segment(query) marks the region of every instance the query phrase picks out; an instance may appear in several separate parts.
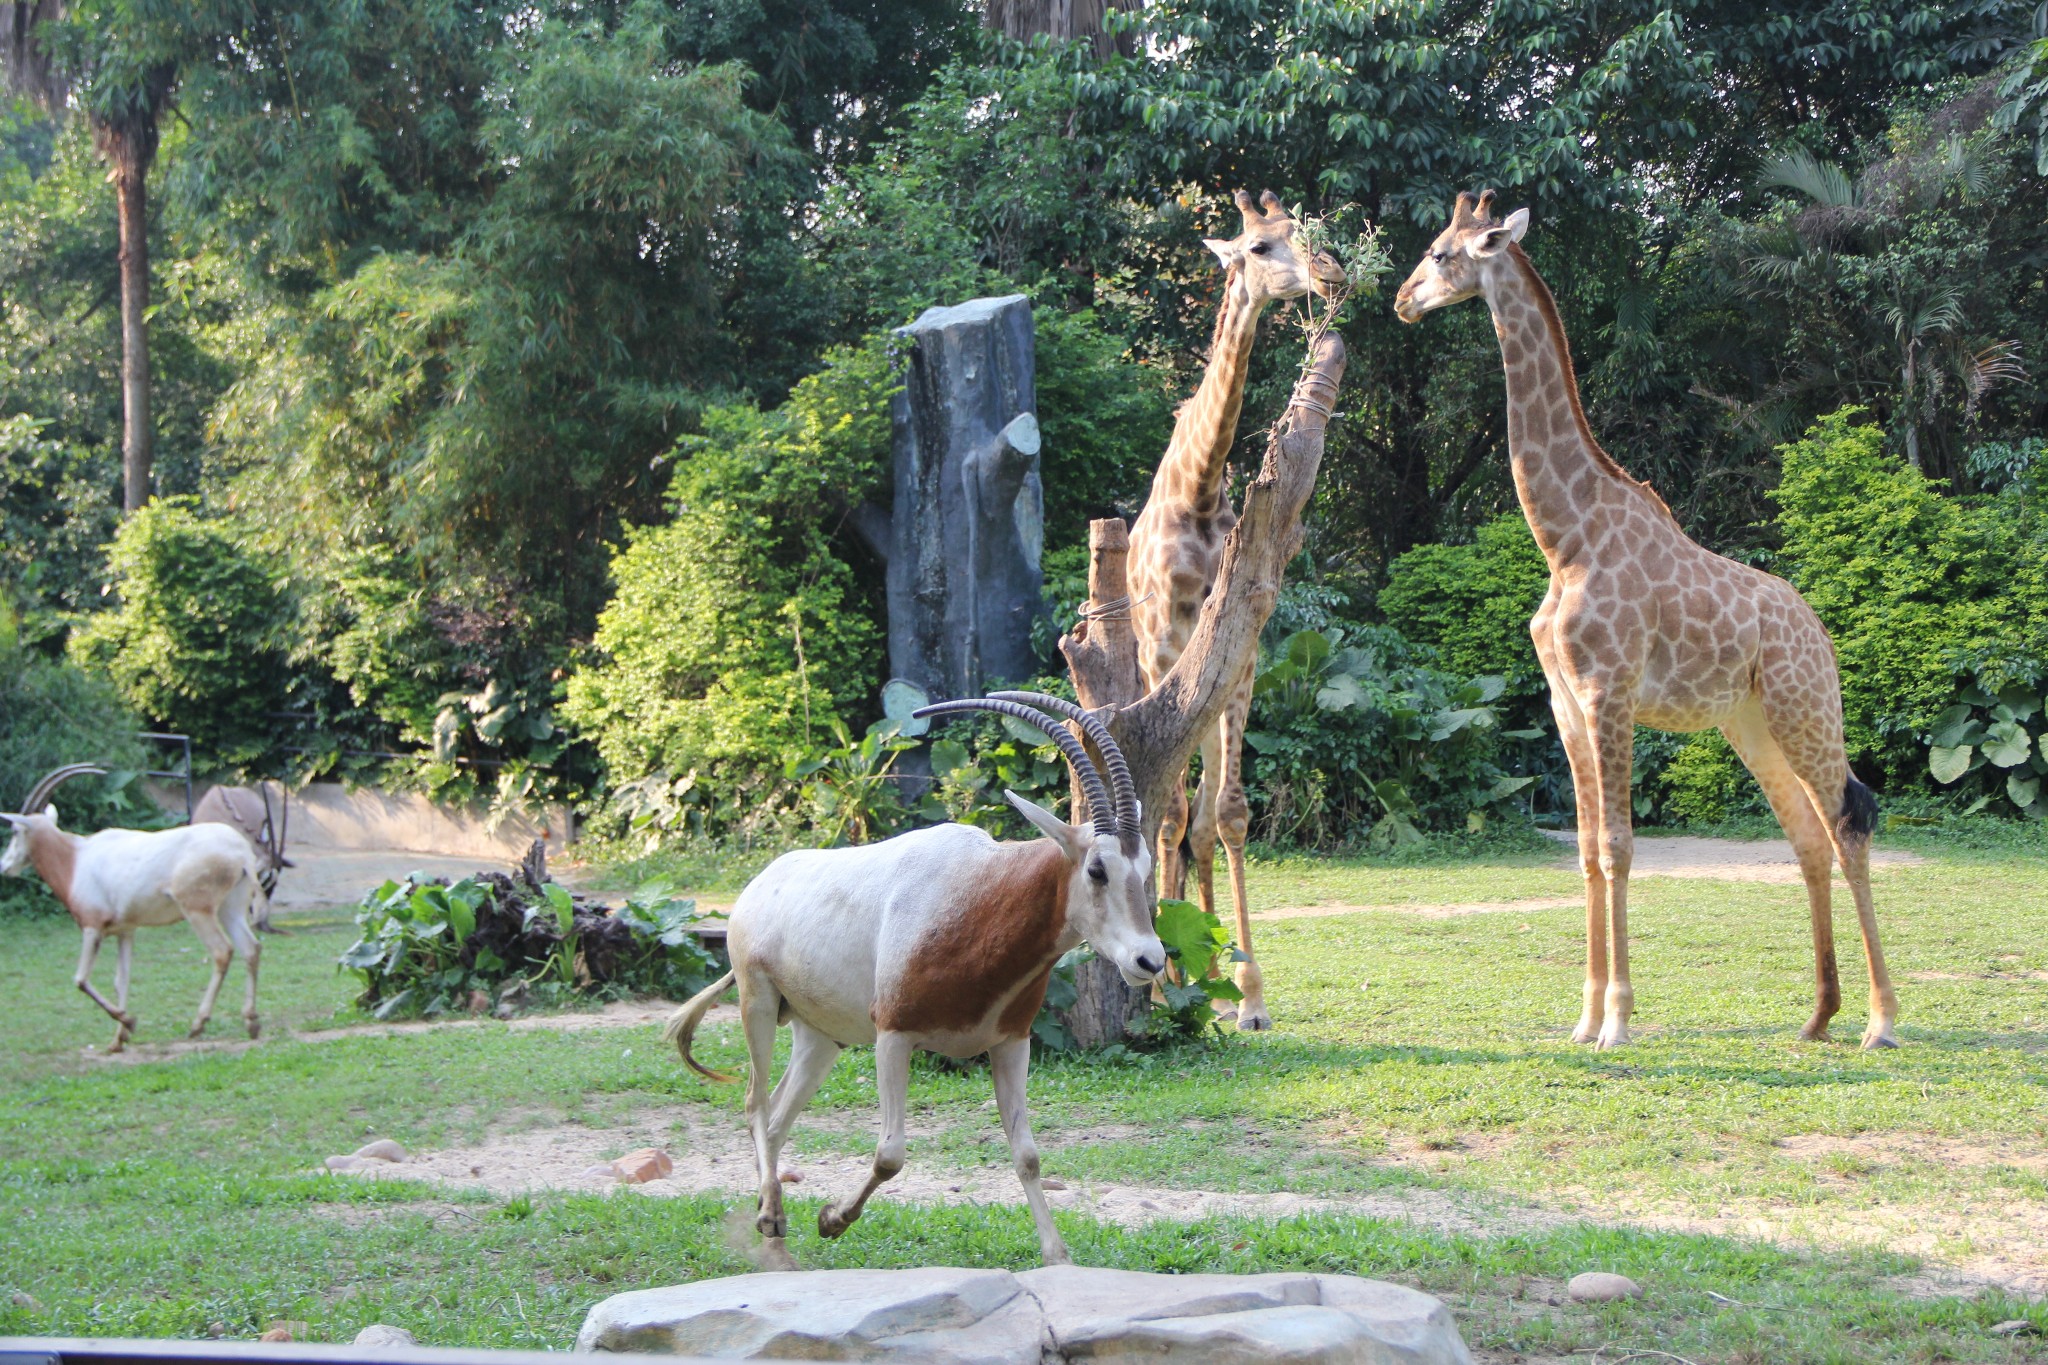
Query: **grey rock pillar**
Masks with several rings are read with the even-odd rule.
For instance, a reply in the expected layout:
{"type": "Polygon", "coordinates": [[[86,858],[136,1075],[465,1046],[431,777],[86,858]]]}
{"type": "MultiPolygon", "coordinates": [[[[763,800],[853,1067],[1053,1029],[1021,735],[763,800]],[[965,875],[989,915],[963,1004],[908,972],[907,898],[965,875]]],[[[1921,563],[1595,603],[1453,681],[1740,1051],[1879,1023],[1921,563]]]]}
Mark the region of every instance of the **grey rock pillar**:
{"type": "Polygon", "coordinates": [[[903,391],[893,401],[893,506],[859,508],[853,524],[886,564],[890,671],[939,699],[978,695],[993,681],[1022,682],[1039,671],[1029,633],[1042,609],[1043,496],[1035,404],[1034,341],[1030,304],[1024,295],[1013,295],[929,310],[898,334],[911,344],[903,391]]]}

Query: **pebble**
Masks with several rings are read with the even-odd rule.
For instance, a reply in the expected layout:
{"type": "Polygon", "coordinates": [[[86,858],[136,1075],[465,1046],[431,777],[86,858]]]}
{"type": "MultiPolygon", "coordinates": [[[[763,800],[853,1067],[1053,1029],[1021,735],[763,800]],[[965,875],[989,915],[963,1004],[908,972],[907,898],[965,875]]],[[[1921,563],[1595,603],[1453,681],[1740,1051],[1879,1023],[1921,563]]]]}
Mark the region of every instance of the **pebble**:
{"type": "Polygon", "coordinates": [[[1067,1189],[1066,1183],[1056,1178],[1047,1177],[1041,1180],[1042,1189],[1060,1191],[1067,1189]]]}
{"type": "Polygon", "coordinates": [[[282,1320],[273,1322],[259,1339],[268,1342],[304,1342],[310,1338],[310,1326],[307,1322],[299,1320],[282,1320]]]}
{"type": "Polygon", "coordinates": [[[789,1184],[797,1184],[802,1182],[804,1177],[800,1171],[792,1169],[781,1170],[779,1178],[782,1183],[789,1184]]]}
{"type": "Polygon", "coordinates": [[[39,1301],[25,1291],[15,1290],[10,1293],[10,1302],[14,1307],[34,1312],[43,1310],[39,1301]]]}
{"type": "Polygon", "coordinates": [[[408,1161],[408,1155],[403,1147],[393,1140],[381,1139],[366,1144],[355,1151],[352,1155],[358,1158],[398,1163],[408,1161]]]}
{"type": "Polygon", "coordinates": [[[644,1148],[633,1151],[613,1160],[610,1164],[618,1179],[628,1183],[642,1183],[665,1178],[673,1172],[673,1159],[665,1152],[656,1148],[644,1148]]]}
{"type": "Polygon", "coordinates": [[[1989,1332],[1995,1336],[2017,1336],[2038,1331],[2030,1320],[2021,1318],[2003,1321],[1991,1327],[1989,1332]]]}
{"type": "Polygon", "coordinates": [[[226,1335],[226,1324],[221,1321],[215,1321],[208,1324],[206,1328],[206,1335],[210,1338],[217,1339],[226,1335]]]}
{"type": "Polygon", "coordinates": [[[1641,1298],[1644,1292],[1637,1283],[1628,1277],[1612,1273],[1594,1271],[1581,1273],[1573,1277],[1567,1287],[1568,1298],[1576,1302],[1604,1302],[1641,1298]]]}
{"type": "Polygon", "coordinates": [[[415,1337],[407,1329],[377,1322],[362,1329],[355,1337],[353,1343],[357,1347],[379,1348],[408,1347],[417,1345],[415,1337]]]}

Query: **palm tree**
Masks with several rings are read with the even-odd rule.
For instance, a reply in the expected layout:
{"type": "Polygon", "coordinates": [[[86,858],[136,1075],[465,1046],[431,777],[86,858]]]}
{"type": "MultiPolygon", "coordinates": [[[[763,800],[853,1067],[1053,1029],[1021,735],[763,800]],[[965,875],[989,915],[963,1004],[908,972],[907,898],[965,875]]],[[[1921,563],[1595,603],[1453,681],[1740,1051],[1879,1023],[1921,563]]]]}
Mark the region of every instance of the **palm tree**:
{"type": "Polygon", "coordinates": [[[120,238],[119,261],[121,305],[124,509],[131,512],[146,504],[151,494],[153,439],[146,312],[149,296],[149,254],[147,234],[147,177],[158,147],[158,121],[172,89],[174,69],[168,62],[146,58],[127,42],[136,28],[130,8],[120,0],[76,5],[70,0],[29,0],[25,3],[0,3],[0,88],[26,97],[57,119],[78,107],[85,113],[115,189],[120,238]]]}

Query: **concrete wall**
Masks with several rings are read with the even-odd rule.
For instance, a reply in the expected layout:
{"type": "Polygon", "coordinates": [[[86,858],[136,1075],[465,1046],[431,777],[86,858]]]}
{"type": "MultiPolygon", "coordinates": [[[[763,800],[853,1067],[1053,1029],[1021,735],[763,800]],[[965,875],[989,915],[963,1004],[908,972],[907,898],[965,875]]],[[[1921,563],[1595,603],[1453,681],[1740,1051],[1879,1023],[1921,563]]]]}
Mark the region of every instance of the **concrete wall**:
{"type": "MultiPolygon", "coordinates": [[[[573,833],[573,817],[566,807],[549,808],[540,819],[513,815],[493,825],[484,811],[439,805],[416,793],[387,793],[364,789],[351,790],[338,783],[313,783],[292,795],[286,832],[288,857],[295,850],[388,850],[512,861],[523,855],[536,837],[545,837],[550,853],[560,853],[573,833]]],[[[184,814],[182,785],[152,784],[152,795],[168,809],[184,814]]],[[[211,784],[195,784],[194,800],[200,799],[211,784]]]]}

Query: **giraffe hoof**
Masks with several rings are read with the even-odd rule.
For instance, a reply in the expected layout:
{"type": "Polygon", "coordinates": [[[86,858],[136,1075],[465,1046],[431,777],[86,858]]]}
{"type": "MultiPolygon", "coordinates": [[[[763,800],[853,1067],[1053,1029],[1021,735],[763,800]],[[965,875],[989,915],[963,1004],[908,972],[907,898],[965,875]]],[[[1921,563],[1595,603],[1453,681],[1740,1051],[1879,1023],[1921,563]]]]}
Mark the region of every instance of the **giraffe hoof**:
{"type": "Polygon", "coordinates": [[[1882,1031],[1875,1030],[1867,1031],[1863,1037],[1861,1047],[1866,1050],[1894,1049],[1900,1046],[1897,1040],[1887,1028],[1882,1031]]]}
{"type": "Polygon", "coordinates": [[[206,1021],[201,1021],[193,1026],[188,1032],[187,1036],[188,1040],[192,1040],[200,1038],[204,1033],[206,1029],[206,1021]]]}
{"type": "Polygon", "coordinates": [[[848,1213],[835,1203],[821,1208],[818,1217],[818,1230],[821,1236],[827,1239],[835,1239],[843,1234],[859,1217],[859,1212],[848,1213]]]}
{"type": "Polygon", "coordinates": [[[1236,1020],[1236,1028],[1241,1031],[1258,1032],[1269,1031],[1273,1027],[1271,1018],[1261,1006],[1260,1008],[1240,1010],[1236,1020]]]}
{"type": "Polygon", "coordinates": [[[1597,1046],[1599,1051],[1606,1051],[1626,1046],[1630,1043],[1629,1031],[1624,1027],[1603,1030],[1598,1039],[1597,1046]]]}
{"type": "Polygon", "coordinates": [[[246,1022],[248,1037],[253,1040],[258,1039],[260,1035],[260,1024],[257,1016],[252,1015],[247,1017],[246,1022]]]}
{"type": "Polygon", "coordinates": [[[1601,1032],[1601,1021],[1582,1019],[1571,1035],[1571,1041],[1576,1044],[1594,1043],[1599,1040],[1601,1032]]]}

